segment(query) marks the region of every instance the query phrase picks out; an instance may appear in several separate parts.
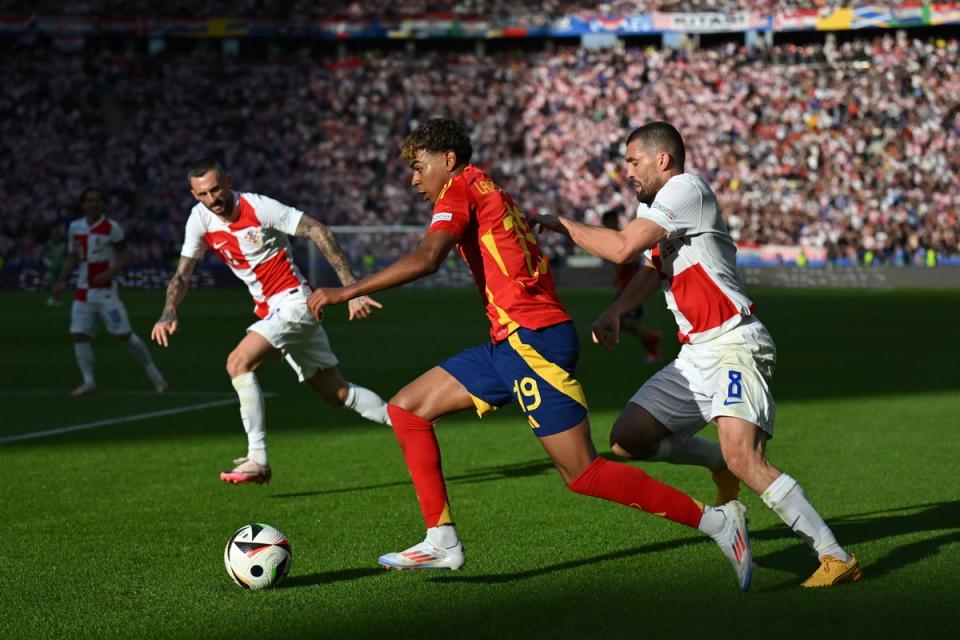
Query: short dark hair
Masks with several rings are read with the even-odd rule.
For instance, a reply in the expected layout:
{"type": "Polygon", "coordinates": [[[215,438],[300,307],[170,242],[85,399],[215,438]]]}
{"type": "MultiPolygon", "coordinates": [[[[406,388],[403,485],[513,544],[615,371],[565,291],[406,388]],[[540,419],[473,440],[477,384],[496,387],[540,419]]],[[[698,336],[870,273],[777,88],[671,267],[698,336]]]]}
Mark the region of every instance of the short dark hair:
{"type": "Polygon", "coordinates": [[[457,166],[470,163],[473,150],[469,136],[462,124],[456,120],[450,119],[437,118],[428,120],[416,128],[404,141],[401,152],[401,158],[408,162],[412,162],[420,151],[425,151],[429,153],[444,153],[451,150],[457,155],[457,166]]]}
{"type": "Polygon", "coordinates": [[[84,201],[88,194],[96,192],[100,194],[105,200],[106,194],[103,189],[97,186],[89,186],[81,191],[76,201],[76,210],[81,213],[84,201]]]}
{"type": "Polygon", "coordinates": [[[211,157],[205,157],[194,161],[188,167],[188,184],[192,178],[197,178],[201,177],[210,171],[215,171],[221,176],[225,175],[224,169],[219,161],[211,157]]]}
{"type": "Polygon", "coordinates": [[[681,134],[673,125],[662,121],[656,121],[644,125],[633,130],[627,138],[627,145],[636,140],[641,141],[644,146],[653,150],[666,152],[676,160],[682,171],[685,163],[685,146],[681,134]]]}

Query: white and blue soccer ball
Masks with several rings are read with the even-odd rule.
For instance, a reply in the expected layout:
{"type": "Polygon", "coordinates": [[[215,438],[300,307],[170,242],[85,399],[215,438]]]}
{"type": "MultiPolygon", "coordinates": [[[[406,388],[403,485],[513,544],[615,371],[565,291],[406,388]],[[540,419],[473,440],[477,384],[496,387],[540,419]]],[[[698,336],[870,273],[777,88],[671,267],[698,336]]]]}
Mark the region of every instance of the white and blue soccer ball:
{"type": "Polygon", "coordinates": [[[260,523],[251,523],[243,526],[230,537],[224,551],[224,561],[227,572],[236,584],[246,589],[255,590],[271,587],[280,583],[289,571],[292,561],[292,555],[289,542],[284,534],[272,526],[260,523]]]}

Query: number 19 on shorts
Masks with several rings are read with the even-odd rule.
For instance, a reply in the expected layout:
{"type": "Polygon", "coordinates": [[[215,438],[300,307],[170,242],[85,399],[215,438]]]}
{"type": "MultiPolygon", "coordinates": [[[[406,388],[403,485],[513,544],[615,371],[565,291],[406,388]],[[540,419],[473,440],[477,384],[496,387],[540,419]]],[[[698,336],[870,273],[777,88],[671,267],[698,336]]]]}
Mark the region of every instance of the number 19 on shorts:
{"type": "Polygon", "coordinates": [[[513,390],[522,409],[527,416],[530,423],[533,428],[538,428],[539,424],[529,414],[541,406],[542,401],[536,380],[530,377],[525,377],[519,380],[515,380],[513,390]]]}

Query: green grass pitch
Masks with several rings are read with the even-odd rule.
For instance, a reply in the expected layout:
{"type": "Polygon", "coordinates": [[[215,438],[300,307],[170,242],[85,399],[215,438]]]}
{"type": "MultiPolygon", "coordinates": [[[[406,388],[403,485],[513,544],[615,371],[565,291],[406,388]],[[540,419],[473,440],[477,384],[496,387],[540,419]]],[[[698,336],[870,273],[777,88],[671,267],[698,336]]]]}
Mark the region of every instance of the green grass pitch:
{"type": "MultiPolygon", "coordinates": [[[[274,480],[265,486],[225,486],[216,475],[246,449],[236,404],[196,407],[233,398],[223,361],[254,316],[245,291],[191,291],[181,308],[181,330],[168,350],[151,349],[178,394],[162,397],[147,393],[149,381],[120,344],[103,333],[94,341],[100,395],[72,400],[65,393],[80,381],[67,334],[69,305],[49,309],[40,294],[3,293],[0,437],[102,422],[99,427],[0,445],[0,616],[4,638],[606,638],[817,637],[928,638],[955,636],[960,577],[960,392],[960,299],[955,292],[759,290],[752,292],[780,350],[773,390],[778,402],[777,429],[769,457],[796,477],[839,537],[863,561],[864,581],[813,593],[798,586],[817,565],[810,551],[752,494],[745,491],[757,567],[751,592],[739,593],[732,570],[712,543],[692,530],[622,507],[568,493],[514,406],[483,421],[463,414],[438,425],[453,508],[468,554],[468,565],[457,573],[398,573],[379,570],[376,557],[420,541],[423,524],[398,447],[388,429],[326,406],[278,362],[262,369],[274,480]],[[295,558],[288,580],[274,591],[246,592],[232,583],[222,567],[223,544],[235,529],[251,520],[270,523],[289,535],[295,558]],[[136,420],[129,418],[179,409],[188,411],[136,420]]],[[[487,338],[476,291],[409,289],[378,295],[386,308],[364,323],[347,323],[344,308],[330,310],[325,322],[346,377],[388,396],[441,359],[487,338]]],[[[579,372],[591,405],[595,442],[603,453],[612,421],[637,386],[655,370],[629,335],[612,354],[588,343],[589,324],[611,299],[608,290],[562,290],[584,341],[579,372]]],[[[644,463],[645,470],[705,501],[715,495],[707,471],[697,468],[644,463]]],[[[145,340],[162,304],[163,292],[124,292],[133,325],[145,340]]],[[[665,331],[668,358],[678,350],[672,321],[659,298],[648,307],[648,324],[665,331]]]]}

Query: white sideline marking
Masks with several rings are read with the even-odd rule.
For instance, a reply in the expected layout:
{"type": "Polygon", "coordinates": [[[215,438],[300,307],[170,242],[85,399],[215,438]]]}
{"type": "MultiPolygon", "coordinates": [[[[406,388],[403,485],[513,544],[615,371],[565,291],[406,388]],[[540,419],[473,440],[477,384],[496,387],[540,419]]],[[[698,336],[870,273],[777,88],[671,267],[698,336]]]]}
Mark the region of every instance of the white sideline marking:
{"type": "Polygon", "coordinates": [[[203,403],[170,409],[151,412],[122,417],[96,421],[54,429],[19,434],[11,436],[0,437],[0,444],[20,441],[85,430],[127,422],[134,422],[159,417],[184,413],[233,404],[238,404],[238,400],[234,398],[203,403]]]}

